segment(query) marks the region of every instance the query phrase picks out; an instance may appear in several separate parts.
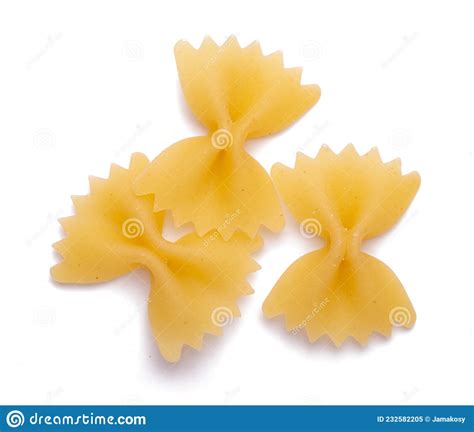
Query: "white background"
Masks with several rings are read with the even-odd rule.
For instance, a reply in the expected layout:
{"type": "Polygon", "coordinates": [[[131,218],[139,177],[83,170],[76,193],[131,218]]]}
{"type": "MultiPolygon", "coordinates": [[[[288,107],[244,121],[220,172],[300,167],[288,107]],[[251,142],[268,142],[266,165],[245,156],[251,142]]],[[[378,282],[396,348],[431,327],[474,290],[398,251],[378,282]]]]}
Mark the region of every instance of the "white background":
{"type": "Polygon", "coordinates": [[[0,403],[112,403],[176,404],[181,403],[423,404],[474,403],[473,349],[474,139],[474,82],[472,2],[395,2],[239,1],[118,2],[4,1],[0,7],[0,36],[1,254],[0,305],[0,403]],[[256,257],[263,269],[249,278],[256,293],[240,302],[243,317],[234,321],[221,338],[206,337],[202,353],[186,349],[179,365],[169,365],[161,359],[149,328],[146,307],[148,285],[146,273],[133,274],[108,284],[78,288],[55,285],[49,278],[49,269],[57,260],[50,245],[62,236],[56,218],[72,214],[70,195],[88,193],[87,175],[106,176],[111,162],[127,165],[130,153],[140,150],[152,158],[169,145],[182,138],[205,133],[186,108],[178,83],[173,54],[174,42],[183,38],[198,46],[206,33],[221,43],[232,33],[245,45],[258,38],[265,53],[282,49],[286,66],[304,66],[303,82],[321,85],[322,99],[302,120],[278,136],[248,143],[247,148],[267,170],[277,161],[292,165],[297,149],[314,156],[323,142],[338,151],[351,141],[361,153],[377,145],[385,162],[401,156],[404,172],[419,170],[423,185],[408,212],[391,232],[365,246],[367,250],[388,264],[402,281],[418,313],[417,325],[410,331],[397,329],[389,340],[372,335],[366,349],[350,341],[338,350],[324,341],[309,346],[302,331],[297,337],[285,333],[282,320],[266,321],[261,314],[261,304],[285,268],[302,254],[322,245],[317,240],[300,237],[297,224],[288,215],[285,231],[277,236],[264,231],[266,246],[256,257]]]}

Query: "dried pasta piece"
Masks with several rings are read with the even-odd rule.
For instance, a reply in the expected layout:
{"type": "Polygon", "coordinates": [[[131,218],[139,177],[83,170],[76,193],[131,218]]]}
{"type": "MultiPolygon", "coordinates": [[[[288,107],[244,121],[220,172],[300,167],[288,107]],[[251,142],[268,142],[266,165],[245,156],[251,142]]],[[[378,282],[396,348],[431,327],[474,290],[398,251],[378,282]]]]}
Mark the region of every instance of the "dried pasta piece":
{"type": "Polygon", "coordinates": [[[294,170],[277,163],[270,174],[294,217],[300,222],[301,233],[307,237],[322,237],[326,242],[325,247],[305,255],[294,262],[281,277],[264,302],[263,310],[266,317],[271,318],[281,314],[285,316],[287,329],[295,333],[305,328],[309,342],[313,342],[327,334],[336,346],[341,345],[347,337],[351,336],[364,346],[373,331],[386,336],[391,334],[392,326],[413,327],[417,315],[402,285],[396,276],[384,263],[361,251],[361,244],[364,240],[378,236],[393,226],[405,211],[414,197],[420,185],[419,173],[414,172],[402,176],[399,160],[383,164],[376,148],[362,156],[358,155],[353,146],[349,145],[339,154],[335,154],[325,145],[314,160],[299,152],[294,170]]]}
{"type": "Polygon", "coordinates": [[[226,241],[238,229],[253,238],[262,224],[274,232],[282,229],[284,221],[276,192],[270,178],[262,166],[244,150],[246,139],[262,137],[280,131],[299,118],[317,102],[321,92],[317,85],[300,85],[301,68],[285,69],[280,52],[263,57],[258,42],[241,49],[235,37],[231,37],[220,47],[207,36],[199,49],[194,49],[188,42],[178,42],[174,50],[181,84],[186,101],[194,114],[209,130],[208,135],[184,139],[176,143],[160,154],[134,183],[134,190],[138,195],[153,194],[155,198],[154,211],[171,210],[177,227],[192,221],[198,234],[203,235],[211,229],[218,229],[226,241]]]}
{"type": "Polygon", "coordinates": [[[51,270],[53,279],[62,283],[91,284],[110,280],[143,266],[150,271],[152,280],[149,298],[149,318],[156,341],[164,358],[172,363],[179,360],[182,348],[185,344],[197,349],[201,348],[205,332],[216,335],[222,334],[222,326],[240,314],[236,301],[239,297],[253,292],[246,280],[247,273],[255,271],[260,267],[249,255],[262,245],[259,236],[252,240],[242,234],[237,234],[227,243],[215,232],[205,240],[192,233],[184,236],[174,243],[165,240],[162,235],[164,212],[153,213],[153,198],[149,196],[138,197],[132,192],[131,184],[149,165],[148,159],[143,154],[137,153],[132,156],[129,170],[113,164],[108,179],[90,178],[91,193],[87,196],[73,197],[76,215],[60,220],[67,236],[53,246],[64,259],[51,270]]]}

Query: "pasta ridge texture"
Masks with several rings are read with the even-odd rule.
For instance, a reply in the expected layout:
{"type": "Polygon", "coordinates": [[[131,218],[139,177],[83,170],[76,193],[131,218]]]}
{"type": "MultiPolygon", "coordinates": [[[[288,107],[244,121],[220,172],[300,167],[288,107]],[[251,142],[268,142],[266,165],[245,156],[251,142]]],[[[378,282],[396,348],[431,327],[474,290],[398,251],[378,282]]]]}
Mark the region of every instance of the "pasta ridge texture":
{"type": "Polygon", "coordinates": [[[264,302],[263,309],[266,318],[285,315],[287,330],[296,333],[304,329],[310,342],[314,342],[325,334],[338,347],[350,336],[364,346],[374,331],[389,337],[393,326],[412,328],[416,319],[416,313],[401,283],[391,269],[382,262],[360,250],[364,240],[378,236],[394,225],[409,206],[420,185],[420,175],[414,172],[402,176],[399,160],[383,164],[376,148],[361,157],[350,144],[338,155],[324,145],[314,159],[298,153],[294,170],[279,163],[273,166],[271,173],[277,188],[292,214],[300,223],[300,232],[306,237],[321,237],[327,243],[322,249],[311,252],[299,258],[282,275],[264,302]]]}

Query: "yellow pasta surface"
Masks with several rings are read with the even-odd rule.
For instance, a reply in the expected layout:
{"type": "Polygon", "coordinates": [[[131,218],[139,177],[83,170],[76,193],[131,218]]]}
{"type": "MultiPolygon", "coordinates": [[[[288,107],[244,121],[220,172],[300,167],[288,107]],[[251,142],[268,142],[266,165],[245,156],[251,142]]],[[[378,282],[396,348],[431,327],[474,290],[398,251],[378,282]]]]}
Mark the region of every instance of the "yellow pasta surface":
{"type": "Polygon", "coordinates": [[[274,232],[282,229],[284,221],[276,192],[270,178],[262,166],[244,150],[245,140],[261,137],[278,132],[296,120],[315,104],[321,95],[318,85],[300,85],[301,68],[285,69],[280,52],[264,57],[257,42],[241,49],[235,37],[231,37],[222,46],[218,46],[211,38],[205,38],[200,48],[195,50],[188,42],[179,42],[174,49],[181,84],[186,101],[196,117],[208,130],[207,135],[184,139],[168,148],[157,157],[134,184],[134,191],[139,195],[153,194],[155,211],[171,209],[175,224],[179,226],[192,221],[198,234],[203,235],[211,229],[218,229],[226,241],[236,232],[241,231],[253,238],[262,224],[274,232]]]}
{"type": "Polygon", "coordinates": [[[384,263],[361,251],[361,245],[364,240],[378,236],[394,225],[405,211],[414,197],[420,185],[420,176],[415,171],[405,176],[401,174],[400,161],[396,160],[386,164],[382,163],[376,148],[361,157],[350,144],[339,154],[334,154],[327,146],[323,146],[316,158],[312,159],[299,152],[294,170],[277,163],[273,168],[271,174],[279,191],[292,214],[300,223],[301,233],[307,237],[320,236],[327,243],[322,249],[306,254],[293,263],[280,278],[263,304],[263,310],[266,317],[271,318],[281,314],[285,316],[287,329],[295,333],[305,329],[309,341],[314,342],[325,334],[338,346],[351,336],[361,344],[366,344],[370,333],[377,332],[386,336],[390,335],[393,326],[413,327],[416,319],[415,311],[401,283],[393,272],[384,263]]]}
{"type": "Polygon", "coordinates": [[[149,161],[143,154],[137,153],[132,156],[129,170],[113,164],[108,179],[90,178],[90,195],[73,198],[76,215],[60,220],[67,236],[53,246],[64,259],[51,270],[53,279],[61,283],[76,284],[98,283],[113,279],[138,268],[147,268],[151,274],[151,286],[148,304],[149,318],[153,333],[163,357],[170,362],[179,361],[183,344],[198,349],[202,347],[204,333],[221,335],[223,326],[240,314],[236,301],[239,297],[253,292],[246,280],[246,276],[260,267],[249,255],[262,245],[259,236],[251,240],[243,234],[237,234],[226,242],[216,231],[203,238],[193,233],[186,235],[173,243],[164,239],[162,233],[165,212],[153,213],[153,198],[149,196],[138,197],[133,193],[132,184],[149,166],[149,161]]]}

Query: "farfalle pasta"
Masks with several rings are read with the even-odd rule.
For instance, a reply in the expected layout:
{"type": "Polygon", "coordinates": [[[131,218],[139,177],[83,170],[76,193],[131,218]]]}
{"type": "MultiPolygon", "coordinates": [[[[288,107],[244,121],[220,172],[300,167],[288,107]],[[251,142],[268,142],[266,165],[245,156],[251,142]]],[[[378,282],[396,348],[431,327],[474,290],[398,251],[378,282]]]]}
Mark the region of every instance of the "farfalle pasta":
{"type": "Polygon", "coordinates": [[[318,85],[300,85],[301,68],[285,69],[280,52],[263,57],[258,42],[241,49],[235,37],[230,38],[220,47],[212,40],[206,37],[199,49],[194,49],[188,42],[179,42],[174,49],[181,84],[186,101],[196,117],[209,131],[207,135],[184,139],[168,148],[158,156],[134,183],[134,191],[139,195],[153,194],[155,211],[171,210],[176,226],[192,221],[198,234],[203,235],[212,229],[218,229],[226,241],[234,232],[241,231],[253,238],[262,224],[273,231],[279,231],[283,227],[284,221],[276,192],[269,176],[260,164],[245,151],[244,146],[246,140],[265,136],[280,131],[296,120],[318,101],[320,94],[318,85]]]}
{"type": "Polygon", "coordinates": [[[360,157],[351,145],[337,155],[324,146],[314,160],[299,153],[294,170],[278,164],[271,169],[275,187],[269,175],[243,148],[247,140],[277,133],[298,119],[318,101],[321,92],[317,85],[300,85],[301,68],[285,69],[280,52],[264,57],[257,42],[242,49],[232,36],[220,47],[207,37],[198,50],[185,42],[179,42],[174,49],[183,94],[194,115],[208,130],[207,135],[188,138],[173,144],[151,162],[143,154],[134,153],[128,169],[113,164],[108,179],[90,178],[90,195],[73,198],[76,215],[59,220],[67,236],[53,246],[63,259],[51,269],[53,279],[61,283],[88,284],[112,280],[138,268],[146,268],[152,276],[148,304],[150,324],[161,353],[170,362],[179,361],[184,344],[200,350],[205,333],[221,335],[223,326],[239,315],[238,297],[254,292],[245,278],[259,267],[251,255],[263,245],[258,232],[262,225],[273,231],[282,230],[284,220],[277,193],[277,188],[293,214],[301,223],[301,232],[309,237],[318,235],[326,240],[326,246],[300,258],[283,274],[265,301],[263,308],[266,317],[285,315],[288,330],[305,330],[311,342],[326,334],[338,346],[350,335],[364,345],[373,331],[388,335],[393,325],[411,327],[415,321],[415,312],[401,282],[385,264],[361,251],[362,240],[377,236],[390,228],[402,215],[418,190],[420,179],[417,173],[401,175],[399,160],[383,165],[376,149],[360,157]],[[196,229],[173,243],[165,239],[162,232],[165,215],[169,209],[177,226],[191,222],[196,229]]]}
{"type": "Polygon", "coordinates": [[[138,268],[147,268],[151,274],[151,287],[149,297],[149,318],[154,335],[162,355],[169,362],[179,361],[183,344],[198,349],[202,346],[204,333],[218,335],[222,333],[222,326],[240,314],[236,301],[239,297],[253,292],[245,277],[260,267],[250,256],[261,246],[261,238],[250,239],[242,234],[236,234],[228,241],[224,241],[220,235],[215,234],[210,242],[192,233],[184,236],[174,243],[164,240],[162,233],[165,212],[153,212],[153,198],[149,196],[138,197],[132,190],[132,182],[149,168],[149,161],[143,154],[137,153],[132,156],[129,170],[113,164],[108,179],[90,177],[90,195],[73,197],[76,215],[59,220],[67,236],[53,246],[64,259],[51,270],[53,279],[61,283],[76,284],[98,283],[111,280],[138,268]]]}
{"type": "Polygon", "coordinates": [[[302,256],[286,270],[264,302],[263,310],[266,317],[271,318],[281,314],[285,316],[287,329],[294,332],[304,329],[309,340],[313,342],[326,334],[338,347],[350,335],[361,344],[366,344],[370,333],[376,332],[389,336],[393,326],[413,327],[417,315],[402,285],[396,276],[385,264],[360,250],[364,240],[378,236],[394,225],[405,211],[414,197],[420,185],[420,176],[415,172],[402,176],[399,159],[383,165],[376,148],[363,156],[358,155],[353,146],[349,145],[339,154],[335,154],[325,145],[314,160],[299,152],[294,170],[277,163],[273,168],[271,174],[276,186],[294,217],[300,222],[301,232],[307,237],[321,236],[327,243],[323,248],[302,256]]]}
{"type": "Polygon", "coordinates": [[[257,42],[242,49],[233,36],[220,48],[208,37],[197,51],[185,42],[177,43],[175,51],[183,92],[193,113],[209,130],[208,135],[186,139],[168,148],[151,163],[142,153],[133,155],[129,170],[113,165],[108,179],[90,178],[91,195],[73,198],[77,215],[60,221],[68,236],[53,246],[64,260],[52,268],[53,279],[59,282],[85,284],[111,280],[137,268],[144,267],[150,271],[152,279],[149,301],[149,316],[154,335],[164,358],[172,362],[179,360],[183,345],[200,348],[204,333],[221,334],[222,326],[239,314],[236,298],[253,292],[245,277],[259,268],[251,256],[262,244],[257,232],[262,224],[275,231],[283,227],[283,218],[275,190],[268,174],[243,148],[246,139],[264,136],[283,129],[307,111],[319,98],[319,87],[300,85],[301,69],[284,69],[280,53],[263,56],[257,42]],[[171,209],[177,225],[193,221],[197,232],[185,236],[173,244],[162,237],[163,219],[167,209],[171,209]]]}

